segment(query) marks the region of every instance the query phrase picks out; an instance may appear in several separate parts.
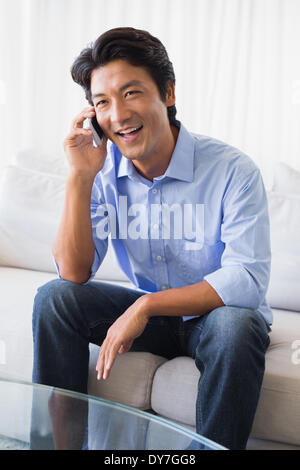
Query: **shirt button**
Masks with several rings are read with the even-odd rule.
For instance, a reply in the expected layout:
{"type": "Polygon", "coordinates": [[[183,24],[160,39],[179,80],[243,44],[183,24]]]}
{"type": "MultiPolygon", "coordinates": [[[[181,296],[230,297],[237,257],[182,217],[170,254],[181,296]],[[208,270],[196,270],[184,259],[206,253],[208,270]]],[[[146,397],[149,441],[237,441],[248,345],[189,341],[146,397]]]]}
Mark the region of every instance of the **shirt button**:
{"type": "Polygon", "coordinates": [[[152,189],[152,193],[155,194],[157,193],[157,189],[152,189]]]}
{"type": "Polygon", "coordinates": [[[153,227],[153,229],[157,230],[158,228],[158,224],[154,224],[153,227]]]}
{"type": "Polygon", "coordinates": [[[159,255],[156,257],[157,261],[161,261],[162,260],[162,256],[159,255]]]}

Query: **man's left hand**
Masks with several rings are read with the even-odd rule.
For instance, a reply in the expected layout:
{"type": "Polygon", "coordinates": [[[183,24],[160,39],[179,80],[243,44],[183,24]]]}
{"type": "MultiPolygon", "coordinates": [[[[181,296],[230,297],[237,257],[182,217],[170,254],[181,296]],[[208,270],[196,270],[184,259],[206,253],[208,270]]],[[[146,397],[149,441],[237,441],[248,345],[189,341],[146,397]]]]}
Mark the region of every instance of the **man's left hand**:
{"type": "Polygon", "coordinates": [[[149,318],[147,314],[146,301],[146,294],[137,299],[113,324],[107,331],[107,335],[101,346],[96,368],[98,372],[97,380],[107,379],[116,357],[117,353],[123,354],[129,350],[135,338],[139,337],[143,332],[148,322],[149,318]]]}

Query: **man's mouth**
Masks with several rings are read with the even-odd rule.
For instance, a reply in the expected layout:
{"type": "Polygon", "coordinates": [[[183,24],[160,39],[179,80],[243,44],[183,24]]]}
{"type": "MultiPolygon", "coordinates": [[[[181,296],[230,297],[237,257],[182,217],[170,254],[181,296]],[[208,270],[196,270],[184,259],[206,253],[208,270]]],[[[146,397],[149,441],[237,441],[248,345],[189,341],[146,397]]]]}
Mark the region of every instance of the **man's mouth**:
{"type": "Polygon", "coordinates": [[[134,140],[138,135],[142,129],[143,127],[143,125],[142,125],[138,127],[131,127],[116,133],[118,135],[124,140],[130,142],[134,140]]]}

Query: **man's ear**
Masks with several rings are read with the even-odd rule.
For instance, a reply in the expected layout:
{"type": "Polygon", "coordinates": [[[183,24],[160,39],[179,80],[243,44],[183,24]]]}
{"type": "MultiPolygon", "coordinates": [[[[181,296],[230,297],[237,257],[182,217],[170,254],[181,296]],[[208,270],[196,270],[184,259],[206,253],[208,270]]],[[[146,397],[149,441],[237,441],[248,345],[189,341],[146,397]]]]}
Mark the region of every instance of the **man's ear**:
{"type": "Polygon", "coordinates": [[[169,82],[168,88],[166,96],[166,101],[165,103],[167,107],[169,107],[175,105],[176,98],[175,97],[175,86],[174,82],[169,82]]]}

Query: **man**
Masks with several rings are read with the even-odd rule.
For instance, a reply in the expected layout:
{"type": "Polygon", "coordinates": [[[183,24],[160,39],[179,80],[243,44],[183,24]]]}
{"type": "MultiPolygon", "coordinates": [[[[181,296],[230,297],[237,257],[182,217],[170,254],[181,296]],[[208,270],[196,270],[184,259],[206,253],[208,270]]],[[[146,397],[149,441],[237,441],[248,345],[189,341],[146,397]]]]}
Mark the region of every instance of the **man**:
{"type": "Polygon", "coordinates": [[[231,449],[245,448],[254,418],[262,382],[272,314],[265,300],[270,268],[269,225],[265,190],[259,170],[249,157],[238,150],[212,138],[190,134],[176,118],[174,71],[165,49],[159,40],[144,31],[128,28],[116,28],[101,35],[92,46],[83,50],[72,66],[72,78],[83,87],[90,105],[74,119],[71,130],[63,145],[70,165],[63,216],[53,250],[60,278],[40,288],[35,299],[33,323],[34,345],[34,362],[33,381],[86,393],[88,376],[89,342],[101,345],[97,366],[98,380],[107,379],[117,354],[131,350],[146,351],[170,358],[182,355],[192,356],[201,374],[196,405],[196,424],[197,432],[231,449]],[[120,266],[135,288],[131,289],[91,280],[106,255],[109,231],[120,266]],[[92,132],[82,126],[85,119],[95,117],[104,132],[103,143],[98,147],[93,146],[92,132]]]}

